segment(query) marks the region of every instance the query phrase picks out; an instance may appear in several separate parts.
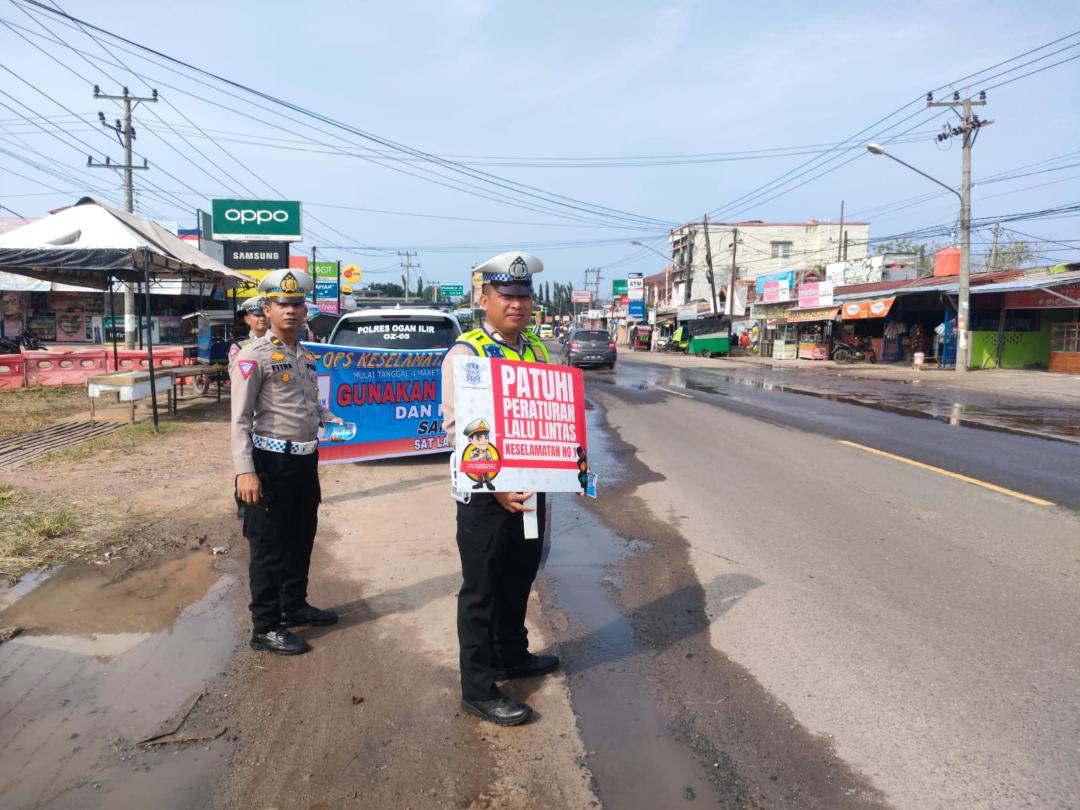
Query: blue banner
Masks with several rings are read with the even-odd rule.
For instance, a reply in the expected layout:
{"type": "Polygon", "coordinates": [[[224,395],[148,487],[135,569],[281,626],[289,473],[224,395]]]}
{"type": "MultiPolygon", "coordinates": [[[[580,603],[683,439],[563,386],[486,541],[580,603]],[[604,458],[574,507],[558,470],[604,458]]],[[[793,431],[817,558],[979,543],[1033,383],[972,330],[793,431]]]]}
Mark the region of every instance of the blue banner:
{"type": "Polygon", "coordinates": [[[320,401],[345,422],[344,426],[328,426],[320,438],[320,463],[339,463],[452,451],[443,429],[441,409],[441,365],[445,349],[419,351],[403,350],[363,349],[314,343],[303,343],[310,357],[316,364],[320,401]]]}
{"type": "Polygon", "coordinates": [[[766,283],[777,281],[782,282],[786,280],[789,289],[794,289],[795,283],[795,269],[790,269],[759,276],[755,279],[755,289],[758,296],[762,295],[766,283]]]}
{"type": "Polygon", "coordinates": [[[633,300],[628,301],[628,317],[635,318],[642,320],[646,319],[646,305],[643,299],[633,300]]]}

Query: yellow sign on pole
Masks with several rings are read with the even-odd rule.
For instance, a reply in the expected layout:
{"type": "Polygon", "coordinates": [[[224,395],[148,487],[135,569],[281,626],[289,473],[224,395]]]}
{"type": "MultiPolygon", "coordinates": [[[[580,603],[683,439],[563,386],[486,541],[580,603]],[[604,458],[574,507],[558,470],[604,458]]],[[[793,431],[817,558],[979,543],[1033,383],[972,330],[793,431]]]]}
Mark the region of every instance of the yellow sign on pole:
{"type": "Polygon", "coordinates": [[[360,267],[354,264],[350,264],[343,267],[341,273],[343,279],[348,283],[354,283],[359,281],[362,279],[363,273],[360,267]]]}
{"type": "Polygon", "coordinates": [[[353,285],[346,284],[341,287],[341,292],[345,295],[349,295],[353,293],[353,285]]]}

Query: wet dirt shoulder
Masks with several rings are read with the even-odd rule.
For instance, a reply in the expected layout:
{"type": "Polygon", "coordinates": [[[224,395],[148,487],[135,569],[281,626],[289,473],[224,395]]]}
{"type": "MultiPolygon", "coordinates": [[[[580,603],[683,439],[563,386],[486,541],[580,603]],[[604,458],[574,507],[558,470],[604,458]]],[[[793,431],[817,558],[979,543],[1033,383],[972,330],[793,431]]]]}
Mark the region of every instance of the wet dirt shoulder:
{"type": "MultiPolygon", "coordinates": [[[[670,521],[653,514],[647,503],[634,494],[638,486],[658,477],[638,462],[633,447],[612,430],[614,452],[626,473],[622,481],[587,506],[621,537],[641,542],[640,549],[623,564],[616,599],[631,621],[638,643],[649,652],[648,663],[653,694],[663,707],[672,732],[691,750],[717,791],[719,806],[729,808],[887,808],[882,792],[840,758],[829,740],[812,734],[744,668],[713,647],[709,638],[710,615],[704,590],[691,565],[688,543],[670,521]]],[[[723,585],[735,599],[753,585],[734,575],[723,585]]]]}
{"type": "MultiPolygon", "coordinates": [[[[314,652],[294,658],[259,655],[243,647],[211,691],[219,697],[207,702],[207,712],[230,719],[234,738],[228,764],[215,792],[217,808],[308,807],[510,808],[589,807],[594,801],[564,682],[559,678],[513,684],[506,690],[532,703],[539,718],[523,727],[505,729],[482,723],[460,713],[455,622],[455,596],[460,580],[444,458],[324,467],[322,473],[324,501],[312,570],[311,601],[338,610],[342,620],[334,627],[302,630],[314,652]]],[[[248,633],[246,618],[239,619],[236,633],[248,633]]],[[[534,637],[542,644],[543,628],[534,623],[534,637]]]]}

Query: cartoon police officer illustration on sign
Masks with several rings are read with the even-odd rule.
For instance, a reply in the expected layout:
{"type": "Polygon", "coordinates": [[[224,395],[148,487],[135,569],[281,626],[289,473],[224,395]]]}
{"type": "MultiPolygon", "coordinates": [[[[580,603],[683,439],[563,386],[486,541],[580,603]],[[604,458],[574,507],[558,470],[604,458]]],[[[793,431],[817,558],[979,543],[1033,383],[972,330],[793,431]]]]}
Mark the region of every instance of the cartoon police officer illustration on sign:
{"type": "Polygon", "coordinates": [[[484,419],[479,418],[470,422],[463,431],[469,442],[469,446],[463,451],[461,469],[474,483],[473,490],[480,490],[486,487],[490,492],[495,490],[493,480],[497,475],[501,465],[498,449],[490,440],[490,427],[484,419]]]}

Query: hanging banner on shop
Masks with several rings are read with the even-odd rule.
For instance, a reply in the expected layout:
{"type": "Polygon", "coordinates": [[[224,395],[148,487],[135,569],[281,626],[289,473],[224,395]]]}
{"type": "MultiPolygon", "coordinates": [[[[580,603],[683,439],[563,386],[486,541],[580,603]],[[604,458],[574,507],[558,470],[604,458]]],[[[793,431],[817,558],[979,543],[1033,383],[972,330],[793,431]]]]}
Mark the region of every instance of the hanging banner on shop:
{"type": "Polygon", "coordinates": [[[1061,285],[1051,288],[1055,292],[1048,292],[1041,289],[1006,292],[1004,296],[1004,309],[1031,308],[1070,308],[1076,306],[1076,301],[1080,300],[1080,283],[1068,285],[1061,285]]]}
{"type": "Polygon", "coordinates": [[[824,307],[833,304],[833,295],[834,291],[832,282],[812,282],[801,284],[798,289],[798,304],[800,308],[815,307],[824,307]]]}
{"type": "Polygon", "coordinates": [[[895,297],[889,298],[845,303],[841,305],[841,319],[845,321],[863,319],[881,318],[887,315],[895,301],[895,297]]]}
{"type": "Polygon", "coordinates": [[[454,358],[456,433],[453,465],[454,489],[459,493],[510,491],[555,492],[585,491],[588,467],[583,373],[578,369],[541,363],[527,363],[490,358],[459,356],[454,358]]]}
{"type": "Polygon", "coordinates": [[[320,437],[319,463],[340,463],[447,452],[453,448],[443,431],[441,409],[441,362],[446,350],[413,351],[351,348],[317,343],[303,343],[309,359],[317,367],[319,401],[344,420],[345,426],[329,425],[320,437]]]}
{"type": "Polygon", "coordinates": [[[838,309],[835,305],[828,307],[817,307],[805,309],[800,308],[792,309],[788,309],[785,314],[786,319],[789,323],[823,321],[832,321],[836,319],[838,309]]]}

